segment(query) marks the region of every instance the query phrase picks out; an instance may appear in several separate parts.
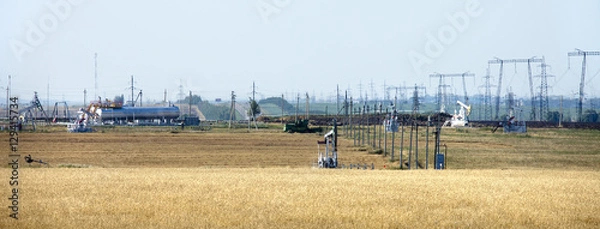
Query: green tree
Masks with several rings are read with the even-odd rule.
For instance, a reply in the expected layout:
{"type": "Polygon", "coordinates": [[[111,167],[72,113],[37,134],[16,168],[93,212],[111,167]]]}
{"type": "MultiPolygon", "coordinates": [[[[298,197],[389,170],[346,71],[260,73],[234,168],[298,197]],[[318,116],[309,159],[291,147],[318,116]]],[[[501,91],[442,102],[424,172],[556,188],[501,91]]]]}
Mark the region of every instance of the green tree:
{"type": "Polygon", "coordinates": [[[558,123],[560,119],[560,113],[557,111],[551,111],[547,113],[546,121],[551,122],[558,123]]]}
{"type": "Polygon", "coordinates": [[[257,116],[261,114],[261,110],[259,104],[255,101],[257,100],[250,99],[250,109],[247,111],[247,115],[253,118],[252,119],[253,121],[256,117],[257,116]]]}
{"type": "Polygon", "coordinates": [[[589,109],[584,112],[583,119],[582,121],[585,122],[598,122],[599,118],[599,117],[598,113],[594,110],[593,109],[589,109]]]}
{"type": "MultiPolygon", "coordinates": [[[[200,104],[202,101],[201,97],[197,95],[192,95],[191,100],[191,104],[200,104]]],[[[178,101],[178,103],[181,103],[190,104],[190,96],[186,96],[184,100],[182,101],[178,101]]]]}

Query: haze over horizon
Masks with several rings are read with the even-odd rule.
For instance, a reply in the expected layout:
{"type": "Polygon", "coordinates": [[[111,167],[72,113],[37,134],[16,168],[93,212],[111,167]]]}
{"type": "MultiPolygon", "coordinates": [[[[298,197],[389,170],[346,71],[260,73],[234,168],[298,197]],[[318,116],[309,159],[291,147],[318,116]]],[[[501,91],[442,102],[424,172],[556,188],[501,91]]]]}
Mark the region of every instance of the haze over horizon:
{"type": "MultiPolygon", "coordinates": [[[[232,90],[243,101],[252,95],[252,82],[256,83],[259,98],[308,93],[318,99],[333,98],[337,84],[342,91],[349,89],[353,98],[364,96],[373,84],[377,98],[383,98],[383,86],[412,86],[416,84],[426,86],[428,95],[434,95],[438,87],[438,79],[429,77],[433,73],[460,73],[468,71],[477,75],[466,82],[469,95],[482,94],[488,61],[498,57],[503,59],[543,57],[549,66],[549,94],[575,98],[579,90],[582,57],[572,57],[569,70],[567,53],[578,48],[585,51],[600,51],[600,1],[590,0],[564,1],[555,0],[505,1],[466,0],[462,1],[429,0],[425,1],[384,1],[377,3],[362,1],[318,1],[314,0],[176,1],[167,4],[157,1],[136,1],[34,0],[30,1],[3,1],[0,6],[0,89],[6,90],[8,74],[12,76],[12,94],[28,102],[36,90],[45,102],[48,93],[50,101],[83,101],[83,90],[87,90],[87,102],[96,95],[110,99],[123,93],[129,101],[131,75],[135,77],[135,87],[144,91],[144,101],[162,101],[164,91],[168,90],[168,100],[177,101],[181,90],[186,96],[190,91],[212,101],[218,97],[228,101],[232,90]],[[97,52],[97,90],[95,88],[94,58],[97,52]]],[[[526,64],[505,64],[502,95],[510,89],[520,97],[530,97],[526,64]]],[[[600,83],[600,56],[588,56],[585,91],[587,97],[597,97],[600,83]]],[[[462,94],[462,80],[455,78],[446,80],[454,93],[462,94]]],[[[490,68],[494,86],[498,82],[498,65],[490,68]]],[[[532,64],[533,75],[540,75],[540,64],[532,64]]],[[[534,78],[534,91],[539,92],[540,78],[534,78]]],[[[0,104],[5,96],[0,92],[0,104]]]]}

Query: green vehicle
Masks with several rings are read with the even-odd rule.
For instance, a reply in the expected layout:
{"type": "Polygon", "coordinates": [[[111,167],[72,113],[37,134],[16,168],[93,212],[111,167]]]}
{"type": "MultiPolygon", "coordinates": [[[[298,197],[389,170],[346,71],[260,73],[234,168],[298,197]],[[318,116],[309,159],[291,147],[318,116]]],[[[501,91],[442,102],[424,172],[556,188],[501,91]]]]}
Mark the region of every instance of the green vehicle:
{"type": "Polygon", "coordinates": [[[310,133],[321,132],[322,128],[319,127],[315,128],[310,128],[309,125],[309,120],[301,119],[294,122],[290,122],[285,124],[283,130],[284,132],[293,133],[310,133]]]}

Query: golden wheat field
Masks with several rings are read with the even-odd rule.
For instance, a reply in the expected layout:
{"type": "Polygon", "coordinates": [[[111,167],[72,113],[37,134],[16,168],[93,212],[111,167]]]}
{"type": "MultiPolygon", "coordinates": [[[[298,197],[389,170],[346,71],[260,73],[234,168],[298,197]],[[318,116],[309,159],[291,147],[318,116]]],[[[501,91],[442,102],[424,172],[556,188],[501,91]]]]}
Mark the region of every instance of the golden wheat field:
{"type": "MultiPolygon", "coordinates": [[[[218,168],[214,169],[196,168],[91,168],[85,169],[61,168],[57,169],[23,169],[21,215],[18,221],[3,216],[0,222],[3,228],[62,228],[437,228],[504,228],[508,227],[561,228],[597,228],[600,223],[600,202],[598,198],[600,183],[600,172],[482,170],[410,171],[403,172],[388,170],[322,170],[302,168],[241,168],[218,168]]],[[[3,169],[1,174],[7,174],[9,170],[3,169]]]]}
{"type": "MultiPolygon", "coordinates": [[[[287,134],[272,130],[187,132],[110,130],[87,134],[55,132],[20,133],[19,153],[49,162],[49,166],[21,163],[19,174],[19,221],[9,217],[10,194],[8,158],[3,159],[1,194],[4,200],[4,217],[0,217],[0,228],[449,228],[597,228],[600,223],[600,149],[597,145],[599,132],[591,130],[539,129],[524,135],[491,134],[487,129],[445,129],[441,141],[448,146],[448,170],[396,170],[399,161],[377,154],[371,154],[368,146],[354,146],[352,139],[340,138],[340,164],[366,163],[375,165],[375,170],[340,169],[328,170],[311,168],[317,157],[317,142],[322,136],[315,134],[287,134]]],[[[419,132],[421,148],[425,145],[425,134],[419,132]]],[[[404,148],[404,161],[408,155],[408,148],[404,148]]],[[[421,151],[420,163],[426,162],[421,151]]]]}

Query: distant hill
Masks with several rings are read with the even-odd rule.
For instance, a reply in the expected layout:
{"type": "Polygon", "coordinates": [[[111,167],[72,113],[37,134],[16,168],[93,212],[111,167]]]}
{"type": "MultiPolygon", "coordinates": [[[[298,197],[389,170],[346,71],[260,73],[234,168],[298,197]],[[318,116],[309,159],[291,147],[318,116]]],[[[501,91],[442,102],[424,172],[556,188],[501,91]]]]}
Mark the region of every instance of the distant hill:
{"type": "Polygon", "coordinates": [[[262,113],[262,114],[267,116],[274,115],[281,115],[281,111],[282,101],[284,110],[283,108],[285,114],[291,114],[295,112],[295,107],[284,99],[280,97],[268,97],[270,98],[263,99],[258,102],[259,106],[261,107],[262,113]]]}

